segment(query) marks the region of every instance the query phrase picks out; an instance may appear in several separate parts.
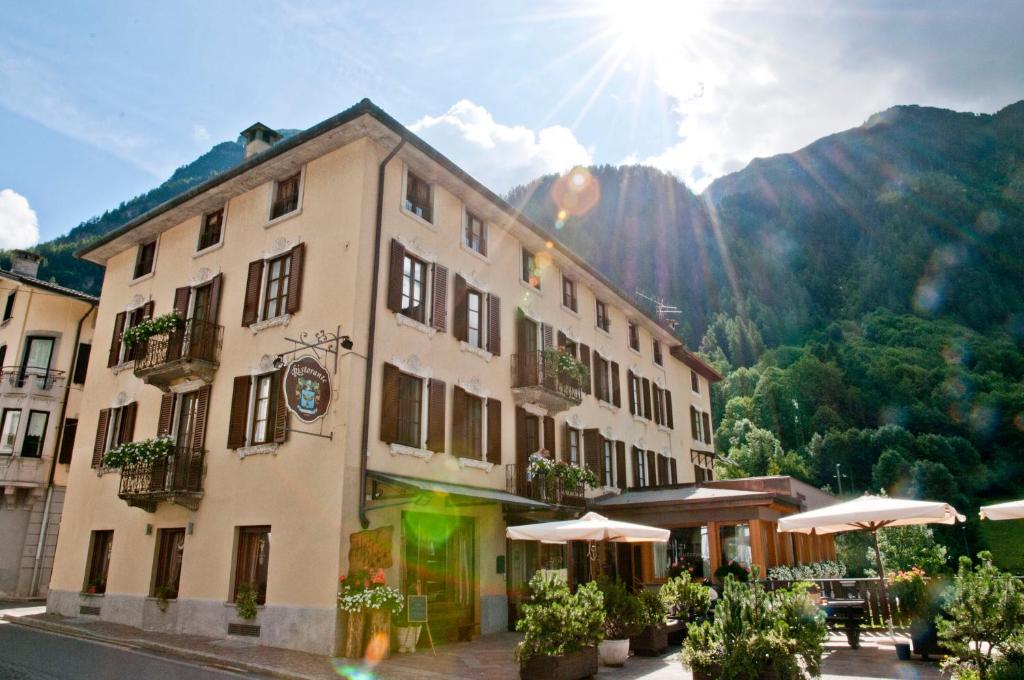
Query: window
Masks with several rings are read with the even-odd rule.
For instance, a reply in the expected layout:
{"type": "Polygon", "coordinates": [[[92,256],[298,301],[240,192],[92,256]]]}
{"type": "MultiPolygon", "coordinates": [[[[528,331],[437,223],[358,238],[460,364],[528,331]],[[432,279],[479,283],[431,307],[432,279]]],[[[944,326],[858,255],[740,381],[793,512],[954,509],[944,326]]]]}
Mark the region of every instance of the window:
{"type": "Polygon", "coordinates": [[[567,434],[566,438],[567,448],[567,458],[569,463],[577,466],[581,464],[580,447],[580,430],[567,427],[567,434]]]}
{"type": "Polygon", "coordinates": [[[267,261],[267,272],[264,290],[263,319],[270,319],[285,315],[288,301],[288,293],[291,271],[291,253],[267,261]]]}
{"type": "Polygon", "coordinates": [[[613,441],[602,438],[601,442],[602,450],[602,469],[604,486],[609,488],[614,487],[614,454],[613,441]]]}
{"type": "Polygon", "coordinates": [[[425,302],[426,290],[426,277],[427,267],[424,262],[406,253],[404,260],[403,269],[402,292],[401,313],[407,317],[423,323],[426,319],[426,306],[425,302]]]}
{"type": "Polygon", "coordinates": [[[137,255],[133,278],[137,279],[141,277],[152,273],[154,268],[157,244],[156,240],[142,244],[138,248],[137,255]]]}
{"type": "MultiPolygon", "coordinates": [[[[148,318],[147,309],[150,305],[143,305],[132,310],[125,315],[124,331],[134,327],[148,318]]],[[[122,356],[121,363],[134,361],[141,344],[132,345],[122,342],[120,342],[122,356]]]]}
{"type": "Polygon", "coordinates": [[[16,298],[16,292],[10,292],[6,298],[2,320],[4,323],[12,318],[14,305],[16,298]]]}
{"type": "Polygon", "coordinates": [[[630,348],[639,352],[640,347],[639,334],[639,330],[637,325],[632,321],[628,321],[628,343],[630,348]]]}
{"type": "Polygon", "coordinates": [[[631,414],[636,415],[642,415],[642,405],[641,378],[630,371],[628,375],[629,388],[629,395],[631,410],[631,414]]]}
{"type": "Polygon", "coordinates": [[[598,328],[608,333],[610,326],[610,322],[607,305],[602,301],[598,300],[596,303],[596,324],[598,328]]]}
{"type": "Polygon", "coordinates": [[[275,185],[270,217],[271,221],[272,220],[297,210],[299,203],[301,172],[279,181],[275,185]]]}
{"type": "Polygon", "coordinates": [[[58,457],[58,463],[67,464],[71,462],[75,439],[77,433],[78,419],[66,418],[62,429],[60,447],[58,457]]]}
{"type": "Polygon", "coordinates": [[[710,418],[709,414],[705,412],[701,413],[702,423],[702,431],[704,439],[703,438],[704,443],[710,444],[712,441],[710,418]]]}
{"type": "Polygon", "coordinates": [[[577,291],[576,282],[564,276],[563,275],[562,280],[563,295],[562,302],[563,306],[573,311],[578,311],[577,307],[578,303],[577,298],[577,291]]]}
{"type": "Polygon", "coordinates": [[[13,452],[16,443],[21,417],[21,410],[8,408],[3,410],[2,421],[0,424],[0,452],[7,453],[13,452]]]}
{"type": "Polygon", "coordinates": [[[399,398],[397,406],[397,416],[398,426],[396,443],[415,448],[420,448],[422,441],[421,425],[422,421],[422,379],[401,372],[399,379],[399,398]]]}
{"type": "Polygon", "coordinates": [[[654,363],[662,367],[663,363],[662,347],[659,341],[655,340],[653,342],[653,355],[654,363]]]}
{"type": "Polygon", "coordinates": [[[204,215],[201,224],[197,246],[197,251],[203,251],[220,243],[223,231],[224,208],[204,215]]]}
{"type": "Polygon", "coordinates": [[[432,189],[431,185],[410,171],[407,171],[406,180],[406,196],[404,205],[405,209],[432,224],[432,189]]]}
{"type": "Polygon", "coordinates": [[[664,408],[663,391],[656,385],[651,385],[652,392],[653,412],[654,422],[658,425],[664,425],[664,408]]]}
{"type": "Polygon", "coordinates": [[[483,221],[471,212],[467,211],[464,238],[464,244],[472,250],[482,255],[487,255],[485,225],[483,221]]]}
{"type": "Polygon", "coordinates": [[[474,593],[478,590],[474,557],[476,553],[474,519],[467,517],[455,517],[432,513],[404,512],[402,529],[404,582],[408,592],[426,596],[431,606],[452,616],[451,620],[465,623],[467,618],[472,624],[474,593]]]}
{"type": "Polygon", "coordinates": [[[538,290],[541,290],[540,272],[537,266],[534,254],[524,249],[522,251],[522,269],[521,276],[523,281],[538,290]]]}
{"type": "Polygon", "coordinates": [[[467,293],[467,342],[474,347],[483,347],[482,318],[482,297],[480,293],[470,289],[467,293]]]}
{"type": "Polygon", "coordinates": [[[55,340],[51,337],[37,337],[29,336],[27,340],[26,348],[19,374],[18,386],[23,386],[28,378],[35,377],[41,389],[46,389],[50,387],[50,380],[49,371],[55,340]]]}
{"type": "Polygon", "coordinates": [[[108,572],[112,548],[113,530],[103,530],[101,531],[92,531],[87,568],[85,588],[86,592],[100,594],[105,593],[108,572]]]}
{"type": "Polygon", "coordinates": [[[733,525],[719,525],[719,540],[721,548],[721,563],[725,564],[734,561],[750,567],[752,558],[749,525],[744,523],[733,525]]]}
{"type": "Polygon", "coordinates": [[[638,448],[634,447],[633,451],[634,455],[634,470],[636,474],[634,486],[639,487],[647,487],[646,455],[644,451],[638,448]]]}
{"type": "Polygon", "coordinates": [[[99,414],[96,437],[93,452],[92,467],[99,467],[104,453],[119,445],[133,440],[135,422],[137,410],[137,403],[132,402],[120,407],[108,409],[102,409],[99,414]]]}
{"type": "Polygon", "coordinates": [[[691,370],[690,372],[691,382],[691,388],[694,393],[700,393],[700,380],[698,375],[695,371],[691,370]]]}
{"type": "Polygon", "coordinates": [[[258,526],[254,527],[239,527],[236,557],[234,586],[232,599],[234,602],[242,588],[249,588],[256,592],[257,604],[265,604],[266,598],[271,530],[270,526],[258,526]]]}
{"type": "Polygon", "coordinates": [[[28,458],[41,458],[42,452],[48,420],[49,413],[44,411],[39,411],[31,410],[29,414],[27,425],[21,449],[21,456],[28,458]]]}
{"type": "Polygon", "coordinates": [[[466,457],[478,460],[483,460],[483,441],[484,437],[483,428],[483,414],[484,410],[482,398],[467,394],[465,401],[465,409],[464,416],[465,420],[464,447],[463,453],[466,457]]]}
{"type": "Polygon", "coordinates": [[[271,430],[270,424],[272,389],[274,378],[273,372],[255,377],[252,404],[252,416],[250,430],[251,435],[250,444],[260,444],[269,442],[271,430]]]}
{"type": "Polygon", "coordinates": [[[593,362],[595,393],[596,398],[602,401],[610,403],[611,399],[608,381],[607,360],[595,352],[593,355],[593,362]]]}
{"type": "Polygon", "coordinates": [[[172,529],[160,529],[158,532],[155,576],[151,595],[155,597],[161,597],[165,599],[176,599],[178,594],[185,538],[185,531],[182,527],[172,529]]]}
{"type": "Polygon", "coordinates": [[[75,360],[72,380],[74,384],[83,385],[86,380],[89,360],[91,353],[91,344],[81,342],[78,346],[75,360]]]}
{"type": "Polygon", "coordinates": [[[540,451],[542,447],[541,436],[540,417],[533,415],[527,415],[525,418],[525,441],[526,451],[532,454],[540,451]]]}

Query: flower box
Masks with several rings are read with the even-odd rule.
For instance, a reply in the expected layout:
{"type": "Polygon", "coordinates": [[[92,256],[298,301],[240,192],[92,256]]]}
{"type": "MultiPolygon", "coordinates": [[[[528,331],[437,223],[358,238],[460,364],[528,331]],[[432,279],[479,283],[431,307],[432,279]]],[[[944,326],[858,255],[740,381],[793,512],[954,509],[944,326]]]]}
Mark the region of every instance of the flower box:
{"type": "Polygon", "coordinates": [[[668,634],[666,626],[662,624],[646,626],[641,633],[636,636],[630,638],[630,646],[635,654],[643,656],[657,656],[663,653],[668,647],[668,634]]]}
{"type": "Polygon", "coordinates": [[[520,680],[581,680],[597,675],[599,666],[597,647],[589,647],[572,653],[560,656],[535,657],[520,663],[520,680]]]}

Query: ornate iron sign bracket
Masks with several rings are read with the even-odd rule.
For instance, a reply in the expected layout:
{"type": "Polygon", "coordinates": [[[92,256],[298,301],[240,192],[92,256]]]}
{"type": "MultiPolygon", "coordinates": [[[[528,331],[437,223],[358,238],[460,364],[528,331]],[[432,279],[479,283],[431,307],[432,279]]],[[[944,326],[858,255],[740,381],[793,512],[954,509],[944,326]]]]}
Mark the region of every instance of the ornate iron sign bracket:
{"type": "MultiPolygon", "coordinates": [[[[351,350],[353,342],[349,336],[341,334],[340,325],[333,333],[321,329],[312,334],[307,331],[300,332],[297,338],[285,338],[286,341],[292,343],[292,349],[276,354],[275,366],[283,366],[288,359],[293,359],[303,356],[312,356],[320,362],[326,364],[328,357],[333,357],[333,374],[337,375],[338,359],[341,349],[351,350]]],[[[333,432],[324,433],[322,424],[324,420],[320,420],[321,426],[321,432],[314,432],[299,430],[289,427],[288,431],[300,434],[333,440],[333,432]]]]}

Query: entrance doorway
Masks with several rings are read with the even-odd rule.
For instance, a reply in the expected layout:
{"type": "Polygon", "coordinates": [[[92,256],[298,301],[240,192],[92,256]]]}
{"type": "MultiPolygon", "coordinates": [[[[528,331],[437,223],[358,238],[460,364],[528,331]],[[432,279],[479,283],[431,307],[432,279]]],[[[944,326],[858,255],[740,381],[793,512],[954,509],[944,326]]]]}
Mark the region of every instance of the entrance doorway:
{"type": "Polygon", "coordinates": [[[452,641],[471,638],[475,633],[475,606],[478,583],[476,574],[475,523],[473,518],[421,512],[403,512],[403,583],[406,593],[427,596],[431,631],[437,640],[452,641]]]}

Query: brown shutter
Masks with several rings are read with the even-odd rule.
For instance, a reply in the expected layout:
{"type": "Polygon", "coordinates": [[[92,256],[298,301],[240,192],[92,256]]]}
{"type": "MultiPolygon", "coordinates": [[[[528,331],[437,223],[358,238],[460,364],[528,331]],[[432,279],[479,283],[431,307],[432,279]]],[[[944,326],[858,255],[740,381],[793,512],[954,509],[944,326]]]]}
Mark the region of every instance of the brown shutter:
{"type": "Polygon", "coordinates": [[[705,443],[711,443],[712,439],[711,432],[710,419],[709,414],[705,412],[702,415],[703,430],[704,440],[705,443]]]}
{"type": "Polygon", "coordinates": [[[544,434],[544,448],[548,450],[553,460],[557,460],[557,446],[555,430],[555,419],[549,416],[545,416],[543,420],[544,434]]]}
{"type": "Polygon", "coordinates": [[[520,477],[525,477],[525,468],[528,463],[529,454],[534,453],[527,450],[526,433],[526,424],[527,412],[522,408],[517,406],[515,412],[516,455],[517,459],[516,463],[519,468],[518,473],[520,477]]]}
{"type": "Polygon", "coordinates": [[[99,413],[98,423],[94,443],[94,447],[91,465],[94,468],[99,467],[103,455],[107,437],[107,432],[110,414],[110,409],[101,409],[99,413]]]}
{"type": "Polygon", "coordinates": [[[587,394],[591,394],[592,391],[591,386],[592,373],[591,368],[591,352],[589,347],[584,344],[580,344],[580,360],[586,369],[587,377],[583,382],[583,391],[587,394]]]}
{"type": "Polygon", "coordinates": [[[664,397],[665,419],[667,427],[670,429],[674,429],[671,393],[669,390],[664,390],[664,397]]]}
{"type": "Polygon", "coordinates": [[[187,319],[189,311],[189,304],[191,293],[191,287],[186,286],[175,289],[173,307],[174,311],[183,319],[187,319]]]}
{"type": "Polygon", "coordinates": [[[502,459],[501,404],[497,399],[489,398],[487,401],[487,441],[486,460],[494,464],[500,464],[502,459]]]}
{"type": "Polygon", "coordinates": [[[650,381],[646,378],[642,378],[642,394],[644,403],[643,406],[643,416],[650,421],[652,418],[650,381]]]}
{"type": "Polygon", "coordinates": [[[108,359],[108,367],[112,367],[118,365],[120,357],[121,346],[125,323],[126,313],[122,311],[118,313],[115,317],[114,327],[108,359]]]}
{"type": "Polygon", "coordinates": [[[405,254],[405,247],[399,241],[392,239],[391,246],[389,271],[387,301],[387,305],[388,309],[394,312],[400,312],[402,304],[402,284],[405,254]]]}
{"type": "Polygon", "coordinates": [[[585,466],[593,471],[601,481],[601,464],[602,456],[600,448],[600,444],[601,438],[598,429],[592,428],[583,430],[583,442],[585,466]]]}
{"type": "Polygon", "coordinates": [[[157,437],[169,436],[171,434],[175,400],[175,393],[166,393],[162,395],[157,430],[157,437]]]}
{"type": "Polygon", "coordinates": [[[621,394],[620,387],[619,366],[614,360],[611,364],[611,378],[612,384],[611,388],[612,394],[612,402],[614,406],[621,407],[621,394]]]}
{"type": "Polygon", "coordinates": [[[670,472],[671,476],[671,484],[676,485],[679,483],[678,479],[678,475],[677,462],[675,458],[671,458],[669,461],[670,472]]]}
{"type": "Polygon", "coordinates": [[[562,331],[558,331],[557,336],[557,346],[559,350],[564,350],[566,343],[567,339],[565,335],[562,331]]]}
{"type": "Polygon", "coordinates": [[[287,368],[283,367],[274,374],[271,384],[272,395],[271,396],[271,402],[274,407],[272,412],[274,420],[273,441],[276,443],[284,443],[288,437],[289,414],[283,390],[283,384],[287,368]]]}
{"type": "Polygon", "coordinates": [[[456,273],[454,288],[453,315],[453,335],[456,340],[463,341],[468,341],[468,304],[467,287],[465,279],[460,275],[456,273]]]}
{"type": "Polygon", "coordinates": [[[659,484],[664,486],[670,483],[669,474],[668,457],[661,454],[657,454],[658,470],[658,474],[659,484]]]}
{"type": "MultiPolygon", "coordinates": [[[[443,452],[445,448],[445,419],[446,384],[442,381],[431,378],[428,382],[428,415],[426,448],[434,452],[443,452]]],[[[453,419],[457,419],[459,415],[457,406],[453,405],[453,419]]],[[[458,427],[455,421],[453,420],[453,433],[458,433],[458,427]]],[[[464,418],[465,407],[463,403],[462,413],[464,418]]],[[[457,386],[455,391],[461,391],[457,386]]]]}
{"type": "Polygon", "coordinates": [[[658,484],[657,473],[657,459],[655,451],[647,450],[647,464],[648,486],[655,486],[658,484]]]}
{"type": "Polygon", "coordinates": [[[197,397],[196,411],[192,442],[191,443],[194,450],[203,450],[205,447],[205,442],[206,428],[208,419],[211,385],[205,385],[198,390],[197,397]]]}
{"type": "Polygon", "coordinates": [[[66,418],[60,432],[60,443],[58,457],[58,463],[63,464],[69,464],[72,459],[74,444],[77,432],[78,420],[76,419],[66,418]]]}
{"type": "Polygon", "coordinates": [[[698,437],[699,427],[698,417],[698,413],[696,409],[692,406],[690,407],[691,423],[691,434],[692,438],[696,441],[701,441],[700,437],[698,437]]]}
{"type": "Polygon", "coordinates": [[[627,489],[627,469],[625,443],[621,441],[615,442],[616,452],[616,485],[621,490],[627,489]]]}
{"type": "Polygon", "coordinates": [[[496,356],[500,356],[501,352],[501,347],[500,298],[492,294],[487,294],[487,351],[496,356]]]}
{"type": "Polygon", "coordinates": [[[548,324],[541,323],[541,327],[543,348],[548,349],[553,347],[553,328],[548,324]]]}
{"type": "Polygon", "coordinates": [[[243,308],[241,326],[248,326],[256,322],[259,317],[260,288],[262,283],[264,263],[263,260],[258,260],[249,263],[243,308]]]}
{"type": "Polygon", "coordinates": [[[563,424],[561,442],[561,450],[563,459],[565,463],[570,463],[570,452],[569,433],[572,428],[567,422],[563,424]]]}
{"type": "Polygon", "coordinates": [[[122,413],[119,443],[134,442],[134,434],[138,403],[132,402],[122,406],[122,413]]]}
{"type": "Polygon", "coordinates": [[[630,452],[631,459],[632,477],[633,487],[640,487],[640,482],[639,457],[643,453],[636,447],[631,447],[630,452]]]}
{"type": "Polygon", "coordinates": [[[290,256],[291,261],[290,265],[289,282],[287,294],[286,311],[289,315],[298,312],[301,307],[301,301],[303,281],[305,244],[301,243],[292,248],[290,256]]]}
{"type": "Polygon", "coordinates": [[[154,313],[155,303],[152,299],[143,304],[143,319],[145,320],[152,319],[154,313]]]}
{"type": "Polygon", "coordinates": [[[230,409],[227,442],[227,448],[236,449],[245,446],[246,442],[247,421],[250,391],[251,387],[251,376],[243,375],[234,378],[232,396],[230,409]]]}
{"type": "Polygon", "coordinates": [[[634,374],[631,370],[627,370],[627,387],[629,407],[630,413],[633,415],[637,415],[637,406],[635,397],[634,384],[636,379],[634,374]]]}
{"type": "Polygon", "coordinates": [[[218,273],[210,282],[210,304],[208,321],[213,324],[217,324],[219,315],[219,305],[220,301],[223,275],[218,273]]]}
{"type": "Polygon", "coordinates": [[[400,387],[400,372],[398,368],[386,362],[383,366],[383,378],[381,412],[381,422],[380,437],[382,441],[389,443],[397,442],[398,437],[398,415],[400,387]]]}
{"type": "Polygon", "coordinates": [[[433,305],[431,319],[431,326],[436,329],[442,332],[447,332],[447,315],[448,277],[448,268],[435,263],[433,266],[433,305]]]}

